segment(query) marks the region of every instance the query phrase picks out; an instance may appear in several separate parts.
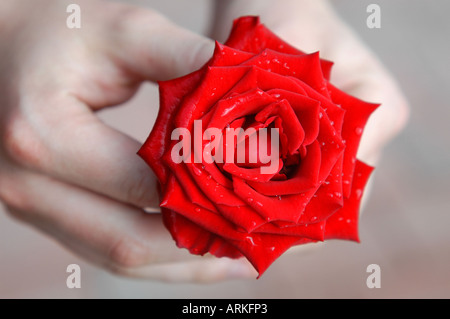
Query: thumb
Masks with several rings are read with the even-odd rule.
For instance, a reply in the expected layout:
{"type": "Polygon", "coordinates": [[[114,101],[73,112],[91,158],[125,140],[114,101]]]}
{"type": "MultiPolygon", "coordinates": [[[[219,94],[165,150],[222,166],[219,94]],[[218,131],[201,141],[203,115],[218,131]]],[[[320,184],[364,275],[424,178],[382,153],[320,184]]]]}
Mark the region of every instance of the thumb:
{"type": "Polygon", "coordinates": [[[154,11],[137,7],[121,5],[120,18],[115,21],[116,25],[114,34],[116,46],[113,54],[122,61],[127,69],[147,80],[156,81],[166,80],[187,74],[198,69],[206,63],[212,55],[214,50],[214,41],[176,25],[160,14],[154,11]]]}

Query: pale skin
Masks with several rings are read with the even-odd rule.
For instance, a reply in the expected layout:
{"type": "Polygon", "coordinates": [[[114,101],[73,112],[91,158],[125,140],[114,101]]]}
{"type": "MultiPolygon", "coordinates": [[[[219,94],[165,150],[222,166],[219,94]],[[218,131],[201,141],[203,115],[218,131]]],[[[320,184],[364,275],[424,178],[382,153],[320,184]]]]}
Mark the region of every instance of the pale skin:
{"type": "MultiPolygon", "coordinates": [[[[95,111],[105,107],[122,103],[131,98],[142,82],[170,79],[196,70],[208,60],[214,49],[214,40],[181,28],[154,11],[112,2],[94,0],[77,2],[83,9],[83,27],[74,33],[65,26],[67,1],[40,0],[36,1],[1,1],[0,10],[0,199],[12,216],[45,232],[79,255],[96,264],[121,275],[176,282],[181,281],[207,282],[239,277],[255,278],[257,274],[246,260],[192,256],[186,250],[177,248],[162,223],[160,214],[145,214],[143,207],[158,207],[155,178],[145,163],[135,154],[141,143],[106,125],[97,118],[95,111]]],[[[358,158],[374,165],[384,146],[405,124],[408,112],[407,103],[390,74],[324,1],[231,1],[219,5],[211,35],[223,41],[229,31],[231,20],[241,15],[258,14],[266,25],[290,43],[307,52],[320,50],[322,56],[335,62],[332,81],[337,86],[365,100],[384,103],[370,120],[363,137],[358,158]]],[[[155,113],[159,106],[153,105],[155,113]]]]}

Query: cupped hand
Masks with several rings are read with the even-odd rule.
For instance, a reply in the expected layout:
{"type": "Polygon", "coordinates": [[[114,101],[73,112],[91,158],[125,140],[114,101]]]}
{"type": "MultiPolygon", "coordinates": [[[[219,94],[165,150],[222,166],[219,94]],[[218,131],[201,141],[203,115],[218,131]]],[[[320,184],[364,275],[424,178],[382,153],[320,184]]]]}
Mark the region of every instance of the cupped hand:
{"type": "MultiPolygon", "coordinates": [[[[139,142],[104,124],[95,114],[97,110],[122,103],[131,98],[144,80],[157,81],[180,76],[195,70],[205,63],[211,55],[214,45],[212,41],[176,26],[154,11],[106,1],[79,1],[82,21],[81,29],[69,29],[66,24],[68,1],[5,1],[0,6],[0,15],[3,26],[0,33],[0,198],[13,216],[42,230],[88,260],[120,274],[172,281],[208,281],[239,276],[257,276],[247,261],[197,257],[177,248],[163,225],[160,214],[147,214],[142,209],[146,207],[158,207],[156,181],[150,169],[136,154],[140,146],[139,142]]],[[[155,113],[159,106],[153,105],[155,113]]]]}

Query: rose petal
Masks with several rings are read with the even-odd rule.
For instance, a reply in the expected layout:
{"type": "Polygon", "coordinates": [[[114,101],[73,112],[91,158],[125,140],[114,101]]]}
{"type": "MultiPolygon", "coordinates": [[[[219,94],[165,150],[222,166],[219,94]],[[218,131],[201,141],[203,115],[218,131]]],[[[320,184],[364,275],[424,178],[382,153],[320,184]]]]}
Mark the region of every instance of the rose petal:
{"type": "Polygon", "coordinates": [[[260,122],[265,122],[269,117],[277,115],[282,121],[283,133],[289,136],[288,144],[288,150],[289,154],[293,154],[297,150],[298,150],[304,141],[305,133],[293,109],[287,100],[283,99],[271,104],[270,104],[261,110],[256,114],[255,119],[260,122]]]}
{"type": "Polygon", "coordinates": [[[258,192],[252,188],[244,181],[237,178],[233,178],[233,184],[235,193],[258,213],[262,217],[269,222],[278,221],[297,222],[302,214],[314,191],[306,191],[300,194],[292,195],[283,195],[280,200],[278,196],[266,196],[258,192]]]}
{"type": "Polygon", "coordinates": [[[208,124],[207,128],[217,128],[222,130],[230,123],[234,120],[243,116],[257,112],[263,107],[275,101],[274,98],[259,89],[253,89],[245,93],[234,96],[230,98],[219,101],[213,110],[214,114],[211,118],[211,120],[208,124]]]}
{"type": "Polygon", "coordinates": [[[173,129],[173,121],[176,113],[180,108],[180,102],[184,96],[196,86],[203,75],[204,71],[202,68],[201,70],[173,80],[163,82],[159,82],[160,106],[159,112],[153,128],[149,136],[138,152],[138,155],[145,160],[147,164],[151,167],[161,184],[165,184],[167,180],[167,172],[166,168],[163,164],[161,159],[170,143],[171,145],[170,133],[173,129]]]}
{"type": "Polygon", "coordinates": [[[292,177],[283,181],[270,181],[263,183],[250,181],[246,182],[256,191],[261,194],[268,196],[290,195],[299,194],[308,190],[318,187],[318,178],[320,170],[321,154],[319,143],[317,141],[306,148],[308,149],[306,157],[300,163],[292,177]]]}
{"type": "Polygon", "coordinates": [[[174,120],[174,127],[179,128],[187,128],[191,129],[194,120],[200,119],[203,115],[233,87],[237,81],[245,75],[250,69],[243,67],[239,68],[223,67],[207,67],[198,86],[186,95],[182,101],[174,120]]]}
{"type": "Polygon", "coordinates": [[[346,197],[350,193],[352,177],[356,161],[356,156],[363,130],[370,115],[380,105],[365,102],[349,95],[342,91],[336,88],[330,84],[329,87],[332,99],[336,103],[340,104],[345,111],[344,122],[342,129],[342,137],[346,142],[346,149],[344,157],[343,172],[344,181],[350,182],[344,184],[344,193],[346,197]]]}
{"type": "Polygon", "coordinates": [[[344,199],[344,203],[343,207],[330,217],[327,219],[325,229],[325,239],[342,239],[351,240],[359,242],[358,228],[359,212],[359,207],[365,186],[373,170],[373,168],[358,160],[356,160],[352,186],[350,196],[344,199]]]}
{"type": "Polygon", "coordinates": [[[294,77],[304,82],[325,96],[328,96],[327,83],[323,75],[320,58],[318,52],[310,54],[299,55],[285,54],[268,49],[264,49],[262,52],[256,55],[242,64],[245,65],[255,65],[267,71],[281,75],[294,77]]]}
{"type": "Polygon", "coordinates": [[[220,237],[204,229],[182,216],[168,209],[162,208],[163,221],[176,243],[178,247],[188,249],[190,253],[197,255],[203,255],[208,252],[218,257],[240,258],[242,255],[239,250],[220,237]]]}
{"type": "Polygon", "coordinates": [[[267,91],[267,93],[278,99],[283,99],[287,100],[294,111],[305,133],[305,136],[302,144],[306,146],[311,144],[317,137],[319,130],[319,114],[321,109],[319,102],[304,95],[282,89],[272,89],[267,91]]]}
{"type": "Polygon", "coordinates": [[[343,206],[342,181],[342,167],[343,157],[342,154],[332,169],[326,180],[322,183],[309,202],[300,218],[297,222],[299,224],[308,224],[312,222],[316,222],[325,220],[328,218],[343,206]]]}

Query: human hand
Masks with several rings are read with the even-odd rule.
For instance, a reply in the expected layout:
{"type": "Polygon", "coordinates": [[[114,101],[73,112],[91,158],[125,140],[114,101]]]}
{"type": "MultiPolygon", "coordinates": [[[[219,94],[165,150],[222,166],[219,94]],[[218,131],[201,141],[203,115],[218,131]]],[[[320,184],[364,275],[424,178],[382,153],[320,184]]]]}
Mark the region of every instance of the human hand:
{"type": "Polygon", "coordinates": [[[133,95],[143,80],[164,80],[188,73],[200,67],[212,54],[214,45],[212,41],[177,27],[155,12],[112,2],[96,1],[78,1],[82,11],[82,29],[67,29],[66,22],[68,1],[39,0],[35,1],[3,1],[0,5],[0,106],[0,198],[13,216],[42,230],[88,260],[120,274],[172,281],[208,281],[239,276],[256,277],[256,273],[246,261],[197,257],[177,248],[162,223],[160,214],[143,213],[143,207],[158,207],[155,179],[147,165],[136,154],[140,143],[104,124],[97,117],[94,111],[124,102],[133,95]]]}

